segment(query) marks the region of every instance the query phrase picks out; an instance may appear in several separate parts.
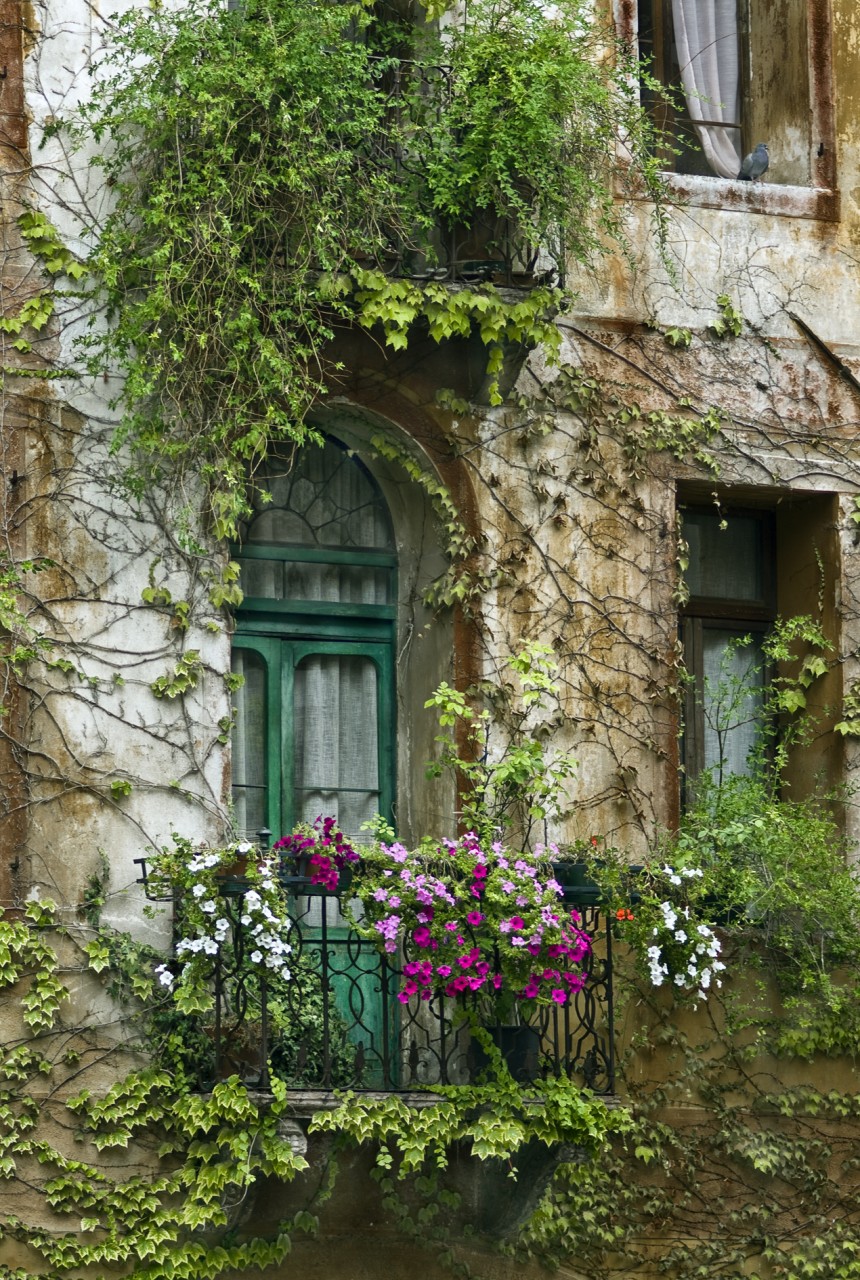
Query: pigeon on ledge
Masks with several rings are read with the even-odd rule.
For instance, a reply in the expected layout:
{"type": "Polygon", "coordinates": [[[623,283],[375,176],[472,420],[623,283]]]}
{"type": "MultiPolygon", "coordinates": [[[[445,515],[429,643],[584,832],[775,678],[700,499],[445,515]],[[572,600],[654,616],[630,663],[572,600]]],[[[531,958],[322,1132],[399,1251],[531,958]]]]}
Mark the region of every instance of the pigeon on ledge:
{"type": "Polygon", "coordinates": [[[752,152],[744,158],[737,176],[739,180],[755,181],[763,177],[769,166],[769,158],[768,147],[766,143],[759,143],[752,152]]]}

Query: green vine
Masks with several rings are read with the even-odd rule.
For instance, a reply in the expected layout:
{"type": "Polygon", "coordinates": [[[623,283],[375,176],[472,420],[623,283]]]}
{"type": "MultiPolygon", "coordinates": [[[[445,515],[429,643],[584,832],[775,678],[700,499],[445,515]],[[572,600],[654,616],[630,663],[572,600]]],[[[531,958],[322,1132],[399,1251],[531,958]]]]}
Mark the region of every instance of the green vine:
{"type": "Polygon", "coordinates": [[[202,661],[198,650],[189,649],[179,658],[171,673],[166,673],[156,678],[149,687],[156,698],[172,700],[197,687],[202,669],[202,661]]]}
{"type": "Polygon", "coordinates": [[[488,350],[491,403],[500,403],[498,379],[505,344],[559,346],[552,320],[563,294],[540,281],[511,298],[484,284],[451,288],[437,281],[445,236],[461,240],[481,224],[486,228],[488,262],[507,252],[507,271],[533,272],[542,246],[561,264],[586,261],[623,241],[623,215],[613,185],[641,181],[659,204],[663,197],[647,119],[631,91],[633,68],[624,48],[608,60],[583,0],[563,0],[549,16],[536,0],[476,1],[440,35],[433,24],[404,25],[370,5],[291,0],[250,0],[233,10],[211,0],[197,0],[181,9],[130,10],[116,25],[114,44],[95,70],[93,98],[71,130],[83,141],[103,146],[96,161],[115,198],[91,260],[93,296],[105,305],[110,325],[83,342],[90,371],[124,370],[123,419],[114,443],[134,455],[127,479],[141,493],[153,478],[192,472],[204,481],[215,535],[232,538],[249,509],[248,476],[276,441],[304,442],[315,435],[305,419],[337,367],[328,345],[343,322],[378,328],[389,347],[401,349],[420,326],[438,342],[475,331],[488,350]],[[633,164],[612,162],[619,133],[633,164]],[[352,23],[356,39],[343,39],[344,23],[352,23]]]}

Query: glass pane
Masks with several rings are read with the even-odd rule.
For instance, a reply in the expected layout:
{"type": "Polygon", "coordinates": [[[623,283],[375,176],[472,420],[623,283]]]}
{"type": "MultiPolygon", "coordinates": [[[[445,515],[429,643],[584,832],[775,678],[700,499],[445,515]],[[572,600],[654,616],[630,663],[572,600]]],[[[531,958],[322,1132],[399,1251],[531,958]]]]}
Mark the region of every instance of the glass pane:
{"type": "Polygon", "coordinates": [[[267,825],[266,716],[266,674],[265,665],[260,655],[249,650],[235,649],[232,656],[232,672],[244,676],[245,683],[235,694],[236,717],[233,735],[232,768],[233,785],[232,790],[236,829],[242,835],[255,838],[258,831],[267,825]]]}
{"type": "Polygon", "coordinates": [[[305,657],[296,668],[294,679],[294,715],[296,820],[312,822],[320,815],[334,815],[348,838],[361,839],[360,826],[379,811],[377,671],[372,659],[360,656],[316,655],[305,657]]]}
{"type": "Polygon", "coordinates": [[[291,561],[246,559],[240,559],[240,586],[245,596],[253,598],[300,601],[325,601],[381,605],[392,603],[393,572],[386,568],[291,561]]]}
{"type": "Polygon", "coordinates": [[[389,604],[391,595],[390,586],[392,575],[390,570],[382,568],[289,562],[284,565],[286,598],[296,600],[319,600],[368,604],[389,604]]]}
{"type": "Polygon", "coordinates": [[[745,633],[735,630],[704,627],[702,633],[704,685],[703,701],[704,719],[704,767],[714,769],[715,779],[733,774],[746,775],[750,773],[749,755],[758,742],[763,704],[763,688],[764,660],[761,635],[752,635],[750,644],[741,647],[736,643],[745,633]]]}
{"type": "Polygon", "coordinates": [[[293,464],[270,464],[268,473],[258,477],[261,489],[272,501],[256,500],[258,512],[247,530],[246,541],[253,543],[341,548],[394,550],[393,532],[387,506],[379,488],[363,464],[336,441],[329,440],[321,447],[307,446],[300,450],[293,464]]]}
{"type": "Polygon", "coordinates": [[[245,596],[254,598],[275,599],[284,599],[284,562],[279,560],[240,559],[240,587],[245,596]]]}
{"type": "Polygon", "coordinates": [[[765,591],[763,569],[762,526],[760,520],[754,516],[732,515],[728,517],[725,528],[721,529],[722,518],[716,513],[688,512],[683,515],[683,536],[689,548],[689,565],[685,578],[692,597],[700,598],[763,601],[765,591]]]}

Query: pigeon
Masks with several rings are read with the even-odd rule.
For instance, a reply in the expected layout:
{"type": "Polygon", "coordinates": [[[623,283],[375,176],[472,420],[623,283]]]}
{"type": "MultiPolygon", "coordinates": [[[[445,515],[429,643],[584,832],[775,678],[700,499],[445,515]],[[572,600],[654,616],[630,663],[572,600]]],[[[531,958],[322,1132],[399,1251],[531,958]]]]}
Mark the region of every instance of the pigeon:
{"type": "Polygon", "coordinates": [[[769,166],[769,160],[768,147],[766,143],[759,143],[752,152],[744,158],[737,176],[738,180],[754,181],[762,178],[769,166]]]}

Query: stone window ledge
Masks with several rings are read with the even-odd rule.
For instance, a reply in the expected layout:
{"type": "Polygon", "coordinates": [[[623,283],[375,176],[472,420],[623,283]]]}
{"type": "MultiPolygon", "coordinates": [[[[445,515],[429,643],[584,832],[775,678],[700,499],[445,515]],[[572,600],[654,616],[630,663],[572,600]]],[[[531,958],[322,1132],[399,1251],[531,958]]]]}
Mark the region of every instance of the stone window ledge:
{"type": "Polygon", "coordinates": [[[672,199],[689,207],[713,208],[733,212],[782,216],[834,222],[840,218],[839,193],[834,189],[760,183],[669,173],[664,173],[664,178],[672,199]]]}

